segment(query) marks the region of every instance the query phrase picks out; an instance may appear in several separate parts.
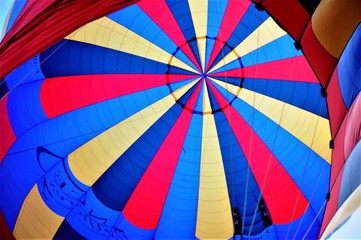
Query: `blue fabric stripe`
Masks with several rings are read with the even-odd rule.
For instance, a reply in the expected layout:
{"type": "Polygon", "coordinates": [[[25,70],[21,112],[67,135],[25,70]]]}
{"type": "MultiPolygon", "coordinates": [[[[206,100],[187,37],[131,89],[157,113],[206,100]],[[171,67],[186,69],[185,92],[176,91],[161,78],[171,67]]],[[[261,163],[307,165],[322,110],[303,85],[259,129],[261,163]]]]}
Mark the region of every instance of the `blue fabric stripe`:
{"type": "Polygon", "coordinates": [[[107,16],[109,18],[132,31],[143,37],[167,52],[171,54],[174,54],[177,51],[177,52],[175,56],[194,69],[197,69],[193,63],[189,59],[182,51],[178,51],[176,50],[179,48],[166,34],[138,5],[135,4],[107,16]]]}
{"type": "Polygon", "coordinates": [[[17,137],[18,137],[30,128],[48,119],[43,110],[42,107],[39,96],[40,96],[40,89],[43,81],[36,81],[29,84],[25,84],[18,87],[9,93],[8,98],[8,114],[11,125],[14,132],[17,137]]]}
{"type": "Polygon", "coordinates": [[[203,37],[201,36],[196,36],[196,34],[194,28],[192,17],[189,6],[187,1],[179,0],[166,0],[167,4],[173,15],[177,21],[178,24],[187,41],[200,66],[201,66],[201,64],[198,47],[197,44],[196,37],[203,37]]]}
{"type": "Polygon", "coordinates": [[[0,202],[1,210],[3,213],[11,230],[14,228],[22,203],[29,192],[34,185],[45,172],[40,166],[38,161],[36,149],[33,149],[21,152],[17,154],[9,154],[4,158],[0,167],[0,202]]]}
{"type": "Polygon", "coordinates": [[[215,0],[208,0],[208,9],[207,30],[207,36],[210,38],[207,38],[206,47],[206,52],[205,65],[207,66],[211,52],[214,46],[215,40],[211,38],[215,38],[219,35],[218,34],[224,14],[225,11],[227,6],[228,0],[221,1],[215,0]]]}
{"type": "Polygon", "coordinates": [[[176,237],[180,239],[190,239],[194,237],[197,217],[198,197],[200,170],[200,165],[202,138],[202,132],[203,116],[194,113],[191,122],[178,163],[166,201],[162,213],[155,236],[156,239],[168,239],[176,237]]]}
{"type": "Polygon", "coordinates": [[[360,56],[361,48],[361,26],[360,24],[353,34],[348,43],[340,59],[338,66],[338,76],[342,97],[344,101],[347,108],[350,108],[352,104],[358,95],[361,90],[361,70],[360,72],[361,66],[360,56]]]}
{"type": "Polygon", "coordinates": [[[20,85],[25,84],[32,81],[38,80],[42,80],[44,79],[44,75],[42,73],[40,65],[40,55],[38,54],[28,61],[23,64],[17,68],[15,70],[5,77],[6,83],[9,89],[12,89],[20,85]]]}
{"type": "Polygon", "coordinates": [[[298,56],[302,56],[302,51],[297,51],[294,47],[292,38],[288,35],[279,38],[243,56],[239,59],[237,59],[219,68],[211,73],[218,73],[237,68],[241,67],[245,67],[279,60],[298,56]],[[275,51],[276,48],[279,51],[275,51]]]}
{"type": "MultiPolygon", "coordinates": [[[[322,96],[320,91],[321,87],[318,83],[308,83],[278,80],[256,79],[247,78],[244,80],[243,87],[246,89],[262,94],[303,109],[318,115],[325,118],[328,118],[328,112],[326,102],[322,96]]],[[[219,79],[223,78],[218,77],[219,79]]]]}
{"type": "MultiPolygon", "coordinates": [[[[99,201],[95,195],[91,188],[90,188],[82,198],[74,204],[72,209],[66,217],[66,220],[72,228],[76,229],[77,232],[87,239],[105,239],[109,236],[111,231],[113,227],[116,223],[121,214],[120,212],[109,208],[99,203],[99,201]]],[[[59,229],[59,231],[65,231],[60,229],[59,229]]]]}
{"type": "Polygon", "coordinates": [[[303,55],[302,51],[297,51],[294,46],[294,40],[287,34],[263,46],[258,48],[251,52],[243,56],[242,57],[242,62],[245,67],[248,66],[279,60],[303,55]]]}
{"type": "Polygon", "coordinates": [[[222,151],[222,156],[226,178],[230,201],[232,207],[238,207],[242,218],[245,211],[245,218],[242,219],[244,226],[244,234],[254,235],[262,232],[265,228],[257,203],[260,195],[260,190],[254,176],[249,167],[248,163],[238,142],[235,135],[232,130],[224,112],[218,112],[214,114],[220,146],[222,151]],[[254,215],[255,213],[255,220],[254,220],[251,233],[249,232],[254,215]],[[244,210],[245,202],[246,200],[246,208],[244,210]],[[247,200],[244,199],[247,193],[247,200]]]}
{"type": "Polygon", "coordinates": [[[65,222],[64,220],[54,236],[54,240],[73,239],[81,240],[83,239],[87,239],[80,235],[65,219],[65,222]]]}
{"type": "Polygon", "coordinates": [[[308,225],[313,222],[315,216],[320,209],[320,216],[323,216],[325,209],[320,207],[319,209],[314,209],[317,211],[315,212],[310,208],[307,209],[304,215],[300,218],[289,224],[273,224],[276,231],[277,239],[318,239],[318,235],[321,227],[321,220],[316,220],[312,226],[308,225]],[[309,231],[307,235],[305,234],[309,231]]]}
{"type": "MultiPolygon", "coordinates": [[[[88,74],[114,74],[118,73],[129,74],[145,74],[149,73],[158,74],[165,74],[168,70],[168,65],[166,64],[141,57],[118,51],[84,43],[67,40],[69,41],[62,40],[41,54],[41,62],[43,62],[41,66],[44,76],[48,78],[52,77],[88,74]]],[[[193,74],[193,73],[187,71],[176,67],[170,66],[170,72],[174,73],[193,74]]]]}
{"type": "Polygon", "coordinates": [[[341,182],[340,190],[338,198],[338,209],[347,199],[361,184],[361,176],[360,172],[361,166],[361,141],[359,141],[356,145],[347,159],[344,166],[344,169],[341,182]]]}
{"type": "MultiPolygon", "coordinates": [[[[245,13],[241,20],[236,27],[230,37],[227,41],[227,45],[224,46],[224,47],[213,63],[212,62],[212,67],[220,61],[230,52],[236,47],[246,38],[258,27],[270,16],[265,12],[260,12],[251,4],[250,6],[245,13]]],[[[224,40],[226,39],[221,39],[224,40]]]]}
{"type": "MultiPolygon", "coordinates": [[[[60,215],[64,217],[71,211],[74,206],[85,193],[85,192],[89,187],[83,184],[78,180],[74,176],[71,171],[69,167],[67,158],[60,158],[56,165],[49,170],[38,182],[38,186],[39,192],[43,200],[50,209],[60,215]]],[[[53,156],[54,161],[59,158],[53,156]]],[[[46,153],[50,156],[52,154],[46,153]]]]}

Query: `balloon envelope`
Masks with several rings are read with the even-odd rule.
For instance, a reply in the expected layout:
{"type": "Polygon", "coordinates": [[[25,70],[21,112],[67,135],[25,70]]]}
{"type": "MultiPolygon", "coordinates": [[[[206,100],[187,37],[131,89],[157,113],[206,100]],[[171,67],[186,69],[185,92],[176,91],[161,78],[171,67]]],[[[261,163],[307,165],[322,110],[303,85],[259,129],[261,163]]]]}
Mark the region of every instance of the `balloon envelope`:
{"type": "Polygon", "coordinates": [[[5,78],[7,88],[12,90],[0,101],[4,140],[0,173],[1,210],[14,236],[18,238],[42,237],[47,238],[154,238],[229,238],[233,236],[255,238],[317,238],[323,218],[330,175],[330,134],[326,101],[321,95],[319,83],[303,54],[294,47],[294,40],[276,24],[265,11],[258,11],[253,3],[246,1],[173,1],[143,1],[89,23],[22,65],[5,78]]]}

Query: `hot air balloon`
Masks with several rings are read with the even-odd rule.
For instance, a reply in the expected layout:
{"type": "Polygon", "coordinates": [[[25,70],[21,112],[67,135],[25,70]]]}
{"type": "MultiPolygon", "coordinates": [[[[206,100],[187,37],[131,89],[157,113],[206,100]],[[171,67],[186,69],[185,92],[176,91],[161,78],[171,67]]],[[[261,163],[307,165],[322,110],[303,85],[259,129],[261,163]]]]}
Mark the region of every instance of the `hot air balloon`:
{"type": "Polygon", "coordinates": [[[360,70],[359,51],[361,31],[359,25],[361,4],[356,1],[273,1],[214,0],[120,1],[52,1],[17,3],[10,17],[8,31],[0,45],[0,94],[0,160],[0,222],[5,238],[106,239],[231,239],[314,239],[331,236],[352,218],[352,213],[358,216],[360,188],[359,112],[360,70]],[[337,41],[331,40],[334,35],[340,36],[337,41]]]}

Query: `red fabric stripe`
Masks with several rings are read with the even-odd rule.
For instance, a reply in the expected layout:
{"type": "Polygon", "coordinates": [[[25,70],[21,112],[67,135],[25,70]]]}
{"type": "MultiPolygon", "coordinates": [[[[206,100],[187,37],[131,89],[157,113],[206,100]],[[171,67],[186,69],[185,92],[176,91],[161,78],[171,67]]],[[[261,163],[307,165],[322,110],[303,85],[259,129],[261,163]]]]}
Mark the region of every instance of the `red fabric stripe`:
{"type": "MultiPolygon", "coordinates": [[[[145,229],[154,229],[158,224],[161,214],[178,161],[192,117],[192,112],[184,109],[168,135],[134,191],[124,209],[123,213],[126,219],[136,226],[145,229]]],[[[187,109],[194,109],[195,104],[199,93],[201,84],[197,84],[199,85],[189,100],[186,105],[187,109]]]]}
{"type": "Polygon", "coordinates": [[[302,56],[297,57],[279,60],[251,66],[240,69],[234,69],[218,73],[213,74],[209,74],[209,76],[214,77],[218,76],[223,77],[236,77],[255,78],[264,79],[285,80],[289,80],[299,82],[319,83],[314,73],[306,59],[302,56]]]}
{"type": "Polygon", "coordinates": [[[336,181],[340,173],[341,172],[346,160],[344,153],[345,136],[346,124],[342,124],[341,128],[340,128],[335,140],[334,144],[334,148],[332,152],[332,163],[330,183],[330,188],[332,188],[336,181]]]}
{"type": "Polygon", "coordinates": [[[334,139],[347,113],[347,109],[342,96],[339,84],[338,75],[338,68],[336,68],[333,74],[329,84],[327,88],[327,101],[330,123],[332,136],[334,139]]]}
{"type": "Polygon", "coordinates": [[[10,121],[8,116],[7,101],[8,97],[6,96],[1,100],[0,101],[0,163],[1,165],[3,159],[11,145],[15,142],[16,138],[16,137],[12,129],[10,121]]]}
{"type": "MultiPolygon", "coordinates": [[[[303,215],[307,208],[308,202],[296,184],[290,177],[287,172],[268,148],[265,144],[235,109],[231,106],[224,111],[233,131],[244,154],[260,188],[264,184],[262,193],[265,200],[273,221],[276,224],[286,224],[298,218],[303,215]],[[267,169],[268,160],[270,164],[269,169],[267,169]],[[299,194],[299,198],[296,205],[296,199],[299,194]]],[[[210,87],[217,101],[221,105],[225,105],[227,101],[210,83],[210,87]]]]}
{"type": "Polygon", "coordinates": [[[217,38],[217,39],[221,41],[216,41],[211,53],[206,69],[208,71],[213,62],[233,32],[235,28],[240,21],[246,11],[250,5],[251,3],[248,1],[242,1],[230,0],[227,5],[224,15],[217,38]]]}
{"type": "Polygon", "coordinates": [[[46,114],[49,118],[52,118],[73,110],[113,98],[140,91],[165,85],[168,83],[172,83],[191,78],[191,75],[179,74],[165,75],[167,74],[108,74],[106,75],[88,75],[61,77],[48,79],[42,84],[40,96],[41,103],[46,114]]]}
{"type": "Polygon", "coordinates": [[[117,1],[101,0],[64,1],[44,0],[40,1],[36,0],[28,0],[23,10],[11,29],[6,35],[0,45],[0,79],[2,79],[15,68],[38,53],[46,49],[61,39],[86,23],[134,3],[139,0],[121,0],[117,1]]]}
{"type": "Polygon", "coordinates": [[[295,39],[300,39],[303,32],[310,18],[310,16],[308,13],[300,3],[299,0],[285,0],[281,1],[269,0],[263,0],[262,3],[265,7],[268,13],[275,18],[286,31],[295,39]]]}
{"type": "Polygon", "coordinates": [[[183,34],[183,33],[178,24],[172,13],[168,7],[166,1],[157,1],[156,4],[152,1],[140,1],[138,4],[147,15],[164,31],[174,42],[186,55],[198,69],[201,72],[201,68],[188,44],[186,39],[183,34]]]}
{"type": "Polygon", "coordinates": [[[305,31],[301,41],[302,49],[306,57],[310,63],[316,74],[322,86],[325,87],[329,81],[336,66],[338,60],[326,51],[320,43],[317,38],[314,34],[311,22],[305,31]]]}

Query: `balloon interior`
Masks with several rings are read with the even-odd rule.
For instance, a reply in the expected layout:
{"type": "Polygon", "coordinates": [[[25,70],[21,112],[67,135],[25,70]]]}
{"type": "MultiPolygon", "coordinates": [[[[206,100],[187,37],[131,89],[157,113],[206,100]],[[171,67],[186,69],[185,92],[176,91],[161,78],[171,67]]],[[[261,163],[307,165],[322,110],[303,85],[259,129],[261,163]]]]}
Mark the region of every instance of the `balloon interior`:
{"type": "Polygon", "coordinates": [[[6,33],[0,45],[0,239],[79,239],[314,239],[332,237],[361,237],[358,222],[360,218],[361,148],[360,140],[361,110],[359,93],[361,88],[361,4],[358,0],[342,1],[213,0],[71,1],[55,1],[45,0],[38,4],[33,1],[15,1],[9,13],[5,26],[6,33]]]}

